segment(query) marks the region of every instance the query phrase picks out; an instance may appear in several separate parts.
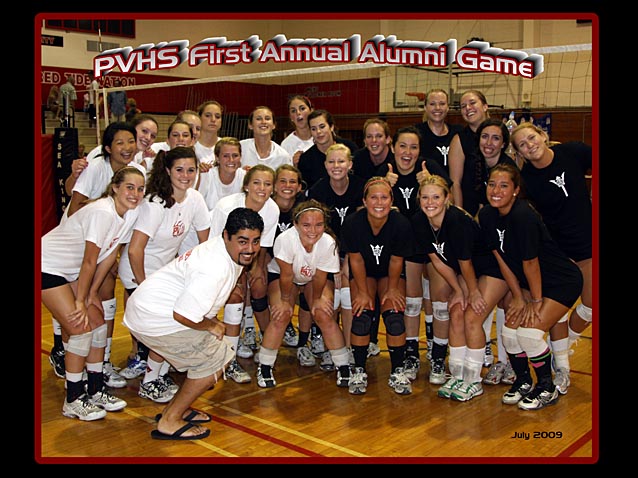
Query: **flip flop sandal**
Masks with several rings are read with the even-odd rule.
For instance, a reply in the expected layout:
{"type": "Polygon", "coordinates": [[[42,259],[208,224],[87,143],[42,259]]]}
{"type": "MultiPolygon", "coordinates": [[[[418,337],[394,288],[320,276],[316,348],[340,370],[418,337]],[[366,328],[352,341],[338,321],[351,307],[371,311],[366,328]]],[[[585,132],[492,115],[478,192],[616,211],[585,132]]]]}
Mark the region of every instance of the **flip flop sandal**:
{"type": "Polygon", "coordinates": [[[172,434],[168,434],[155,430],[151,431],[151,436],[153,439],[164,440],[196,440],[205,438],[210,435],[210,429],[207,429],[199,435],[184,436],[183,433],[197,425],[193,423],[188,423],[176,431],[172,434]]]}
{"type": "MultiPolygon", "coordinates": [[[[207,423],[212,420],[211,416],[206,413],[205,412],[193,409],[188,409],[190,410],[187,416],[182,419],[186,421],[194,424],[207,423]],[[204,419],[196,419],[195,417],[200,414],[204,414],[208,418],[204,419]]],[[[155,421],[157,422],[161,419],[162,415],[161,413],[155,416],[155,421]]]]}

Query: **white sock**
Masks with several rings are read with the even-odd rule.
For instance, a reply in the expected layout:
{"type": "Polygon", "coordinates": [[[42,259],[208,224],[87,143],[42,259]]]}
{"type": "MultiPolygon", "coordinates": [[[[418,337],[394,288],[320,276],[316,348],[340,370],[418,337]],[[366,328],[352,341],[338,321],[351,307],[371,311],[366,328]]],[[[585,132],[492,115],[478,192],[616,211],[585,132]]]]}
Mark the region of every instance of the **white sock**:
{"type": "Polygon", "coordinates": [[[164,360],[161,365],[160,369],[159,376],[164,376],[169,373],[170,368],[170,364],[168,361],[164,360]]]}
{"type": "Polygon", "coordinates": [[[466,348],[463,375],[463,381],[467,383],[472,383],[481,382],[481,370],[483,365],[485,350],[485,348],[475,349],[466,348]]]}
{"type": "Polygon", "coordinates": [[[147,361],[147,365],[146,372],[143,379],[143,383],[147,383],[156,380],[160,377],[160,372],[163,362],[158,362],[150,358],[150,355],[147,361]]]}
{"type": "Polygon", "coordinates": [[[501,336],[503,327],[505,323],[505,310],[497,306],[496,311],[496,328],[497,346],[498,360],[503,363],[508,363],[508,358],[507,353],[503,344],[501,336]]]}
{"type": "Polygon", "coordinates": [[[235,352],[236,353],[238,349],[239,340],[239,336],[235,336],[235,337],[224,335],[225,339],[229,341],[233,348],[233,349],[235,352]]]}

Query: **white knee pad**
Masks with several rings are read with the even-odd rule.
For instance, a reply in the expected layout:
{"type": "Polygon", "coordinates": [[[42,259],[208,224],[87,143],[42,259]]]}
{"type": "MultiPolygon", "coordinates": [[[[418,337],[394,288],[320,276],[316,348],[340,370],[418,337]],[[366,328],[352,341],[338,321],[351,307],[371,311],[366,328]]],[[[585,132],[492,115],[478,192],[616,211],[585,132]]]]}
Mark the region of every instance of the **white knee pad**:
{"type": "Polygon", "coordinates": [[[592,309],[580,303],[576,306],[576,311],[579,316],[580,317],[587,322],[591,322],[592,320],[592,309]]]}
{"type": "Polygon", "coordinates": [[[518,327],[517,334],[518,342],[529,358],[540,356],[548,347],[548,346],[544,339],[545,332],[539,329],[518,327]]]}
{"type": "Polygon", "coordinates": [[[226,304],[224,308],[223,322],[230,325],[240,325],[243,317],[243,303],[239,303],[235,304],[226,304]]]}
{"type": "Polygon", "coordinates": [[[341,289],[335,289],[334,292],[334,303],[333,307],[335,311],[339,308],[341,301],[341,289]]]}
{"type": "Polygon", "coordinates": [[[418,297],[407,297],[406,300],[405,316],[412,317],[419,317],[422,307],[422,298],[418,297]]]}
{"type": "Polygon", "coordinates": [[[104,312],[104,321],[110,321],[114,320],[116,312],[116,308],[117,304],[116,302],[116,298],[106,300],[102,301],[102,305],[104,312]]]}
{"type": "Polygon", "coordinates": [[[88,332],[80,335],[70,335],[67,347],[67,351],[82,357],[87,357],[90,351],[93,333],[92,332],[88,332]]]}
{"type": "Polygon", "coordinates": [[[430,283],[429,279],[426,278],[422,276],[422,281],[423,299],[430,299],[430,289],[429,285],[430,283]]]}
{"type": "Polygon", "coordinates": [[[102,324],[102,325],[92,330],[92,341],[91,346],[95,348],[102,348],[106,347],[107,341],[107,324],[102,324]]]}
{"type": "Polygon", "coordinates": [[[569,313],[565,314],[556,322],[559,323],[563,323],[567,322],[567,321],[569,317],[569,313]]]}
{"type": "Polygon", "coordinates": [[[434,319],[442,321],[449,321],[449,313],[447,309],[447,302],[440,302],[434,301],[432,303],[433,311],[433,315],[434,319]]]}
{"type": "Polygon", "coordinates": [[[341,309],[351,310],[352,309],[351,296],[350,288],[348,287],[343,287],[340,290],[341,309]]]}
{"type": "Polygon", "coordinates": [[[506,350],[508,354],[519,354],[523,352],[522,348],[518,341],[516,329],[513,329],[504,325],[501,331],[501,337],[502,343],[506,350]]]}

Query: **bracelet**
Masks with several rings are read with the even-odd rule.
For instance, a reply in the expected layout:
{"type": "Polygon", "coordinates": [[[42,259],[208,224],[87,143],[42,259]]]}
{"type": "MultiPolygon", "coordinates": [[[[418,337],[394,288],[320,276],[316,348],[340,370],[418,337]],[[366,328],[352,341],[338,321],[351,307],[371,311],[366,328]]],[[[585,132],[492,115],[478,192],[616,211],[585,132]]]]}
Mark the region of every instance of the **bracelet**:
{"type": "Polygon", "coordinates": [[[530,302],[533,303],[540,303],[544,300],[541,298],[537,299],[531,299],[530,302]]]}

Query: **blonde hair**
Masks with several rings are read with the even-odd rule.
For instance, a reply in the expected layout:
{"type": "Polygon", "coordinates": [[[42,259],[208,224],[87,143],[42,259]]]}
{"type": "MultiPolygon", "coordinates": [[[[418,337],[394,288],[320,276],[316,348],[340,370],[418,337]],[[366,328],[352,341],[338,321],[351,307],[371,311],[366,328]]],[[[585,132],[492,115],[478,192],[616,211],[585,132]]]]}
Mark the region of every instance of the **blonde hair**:
{"type": "Polygon", "coordinates": [[[439,88],[432,88],[425,94],[424,103],[424,112],[422,118],[422,122],[427,122],[428,118],[428,115],[426,107],[428,100],[429,96],[432,94],[436,93],[440,93],[444,94],[446,98],[446,102],[448,103],[448,109],[449,107],[449,96],[448,92],[443,89],[439,88]]]}
{"type": "Polygon", "coordinates": [[[421,181],[419,185],[418,195],[420,195],[422,189],[426,186],[432,185],[440,187],[443,191],[446,197],[450,199],[449,203],[452,204],[454,203],[453,198],[453,194],[446,180],[442,177],[438,175],[430,175],[421,181]]]}
{"type": "Polygon", "coordinates": [[[339,143],[334,143],[327,149],[325,155],[327,160],[328,155],[334,151],[341,151],[345,152],[347,158],[351,163],[352,161],[352,153],[349,147],[348,148],[345,144],[339,143]]]}

